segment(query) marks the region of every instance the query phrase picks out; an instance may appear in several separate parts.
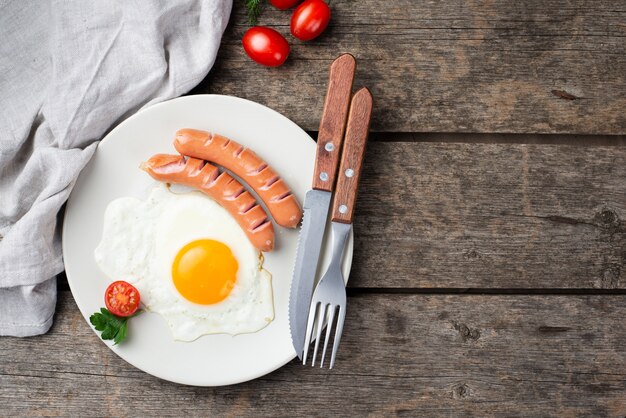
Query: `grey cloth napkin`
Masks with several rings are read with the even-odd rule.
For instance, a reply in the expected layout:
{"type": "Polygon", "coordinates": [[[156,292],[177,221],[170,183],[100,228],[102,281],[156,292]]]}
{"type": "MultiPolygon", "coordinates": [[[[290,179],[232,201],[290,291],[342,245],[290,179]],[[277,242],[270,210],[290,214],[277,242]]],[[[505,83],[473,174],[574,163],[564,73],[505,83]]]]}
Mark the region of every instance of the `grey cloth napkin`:
{"type": "Polygon", "coordinates": [[[141,108],[185,93],[202,80],[213,65],[221,37],[229,18],[232,0],[95,1],[77,0],[49,1],[19,0],[0,0],[0,335],[27,336],[45,333],[51,325],[56,301],[56,275],[63,270],[59,230],[58,211],[67,198],[80,171],[94,153],[97,141],[114,126],[141,108]]]}

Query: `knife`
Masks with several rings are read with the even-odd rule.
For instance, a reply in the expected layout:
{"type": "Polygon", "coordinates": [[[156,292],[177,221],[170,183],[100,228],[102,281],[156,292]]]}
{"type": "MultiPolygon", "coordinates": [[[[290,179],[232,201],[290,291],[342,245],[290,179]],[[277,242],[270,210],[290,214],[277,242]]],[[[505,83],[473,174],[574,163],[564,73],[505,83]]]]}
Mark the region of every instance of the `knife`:
{"type": "Polygon", "coordinates": [[[315,279],[336,176],[352,89],[356,65],[354,57],[349,54],[344,54],[333,61],[330,67],[329,81],[318,135],[316,159],[311,189],[305,195],[303,222],[299,237],[290,291],[289,308],[289,321],[292,343],[298,357],[302,359],[309,308],[315,279]]]}

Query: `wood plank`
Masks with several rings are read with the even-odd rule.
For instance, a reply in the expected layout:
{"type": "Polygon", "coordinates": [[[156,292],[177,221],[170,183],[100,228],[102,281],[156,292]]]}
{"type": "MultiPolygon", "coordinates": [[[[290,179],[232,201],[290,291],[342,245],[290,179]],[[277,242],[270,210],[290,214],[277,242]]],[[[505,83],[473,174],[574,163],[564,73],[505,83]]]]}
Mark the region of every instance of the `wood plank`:
{"type": "Polygon", "coordinates": [[[609,289],[626,287],[626,147],[582,147],[563,145],[472,144],[403,142],[369,142],[356,209],[355,228],[356,241],[350,287],[449,288],[565,288],[609,289]]]}
{"type": "MultiPolygon", "coordinates": [[[[626,135],[581,135],[559,134],[503,134],[493,133],[489,134],[485,133],[432,133],[424,132],[418,133],[412,132],[402,133],[370,132],[369,141],[421,142],[465,143],[492,144],[510,144],[563,145],[592,146],[626,146],[626,135]]],[[[316,132],[309,132],[314,138],[316,132]]]]}
{"type": "Polygon", "coordinates": [[[355,214],[355,249],[349,288],[518,289],[626,289],[626,147],[549,145],[413,142],[404,135],[403,142],[390,142],[398,135],[388,134],[368,144],[355,214]]]}
{"type": "Polygon", "coordinates": [[[523,2],[458,0],[443,2],[393,0],[382,3],[375,0],[352,1],[338,0],[332,2],[332,20],[326,35],[305,44],[291,37],[288,25],[290,14],[266,7],[259,24],[273,27],[286,35],[293,49],[285,66],[274,69],[263,68],[248,59],[241,46],[242,35],[248,27],[242,0],[237,0],[212,74],[193,92],[231,94],[263,103],[286,115],[308,131],[317,129],[322,108],[328,67],[332,59],[345,51],[354,54],[359,62],[355,86],[369,86],[375,99],[372,129],[377,131],[563,133],[611,134],[626,133],[626,9],[623,2],[606,0],[536,0],[523,2]]]}
{"type": "Polygon", "coordinates": [[[129,366],[103,345],[80,315],[69,293],[62,292],[56,322],[48,335],[28,339],[0,338],[0,401],[4,415],[55,416],[294,416],[307,415],[330,416],[362,415],[457,416],[624,416],[626,412],[626,322],[626,296],[586,296],[364,295],[350,298],[345,331],[336,367],[333,371],[305,368],[295,361],[267,376],[251,382],[223,388],[200,388],[181,386],[159,380],[129,366]]]}

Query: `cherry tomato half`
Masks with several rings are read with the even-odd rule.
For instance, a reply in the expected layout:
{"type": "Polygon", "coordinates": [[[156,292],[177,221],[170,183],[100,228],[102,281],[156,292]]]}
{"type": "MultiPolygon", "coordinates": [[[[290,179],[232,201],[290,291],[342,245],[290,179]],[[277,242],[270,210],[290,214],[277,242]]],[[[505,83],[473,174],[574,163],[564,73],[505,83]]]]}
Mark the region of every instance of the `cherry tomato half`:
{"type": "Polygon", "coordinates": [[[292,35],[297,38],[304,41],[312,40],[320,35],[326,28],[330,20],[331,14],[329,6],[322,0],[306,0],[296,8],[291,18],[290,26],[292,35]]]}
{"type": "Polygon", "coordinates": [[[262,65],[273,67],[279,66],[284,63],[287,58],[290,51],[289,45],[284,37],[280,33],[273,29],[266,27],[256,26],[249,29],[244,35],[242,41],[244,49],[249,57],[256,62],[262,65]]]}
{"type": "Polygon", "coordinates": [[[302,0],[270,0],[270,3],[275,7],[281,10],[286,10],[294,6],[300,2],[302,0]]]}
{"type": "Polygon", "coordinates": [[[109,285],[105,292],[105,305],[108,310],[115,315],[125,317],[132,315],[137,311],[140,301],[140,295],[137,289],[130,284],[124,281],[116,281],[109,285]]]}

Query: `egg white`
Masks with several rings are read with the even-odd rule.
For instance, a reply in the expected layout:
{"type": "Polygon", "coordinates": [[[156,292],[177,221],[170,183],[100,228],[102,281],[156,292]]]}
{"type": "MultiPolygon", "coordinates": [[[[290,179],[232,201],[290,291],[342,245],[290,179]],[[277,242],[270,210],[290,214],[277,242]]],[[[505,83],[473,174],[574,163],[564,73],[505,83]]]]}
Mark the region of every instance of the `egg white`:
{"type": "Polygon", "coordinates": [[[273,300],[270,274],[262,268],[262,256],[251,244],[233,217],[216,202],[199,192],[173,193],[165,184],[160,184],[152,190],[146,201],[128,197],[114,200],[106,207],[102,239],[95,251],[96,262],[112,280],[125,280],[137,287],[146,308],[163,316],[171,329],[174,339],[182,341],[192,341],[205,334],[224,333],[233,335],[258,331],[268,325],[274,318],[273,300]],[[222,242],[230,248],[239,265],[235,284],[229,295],[219,303],[208,305],[196,304],[185,299],[175,288],[171,274],[172,264],[178,251],[188,243],[199,239],[212,239],[222,242]]]}

